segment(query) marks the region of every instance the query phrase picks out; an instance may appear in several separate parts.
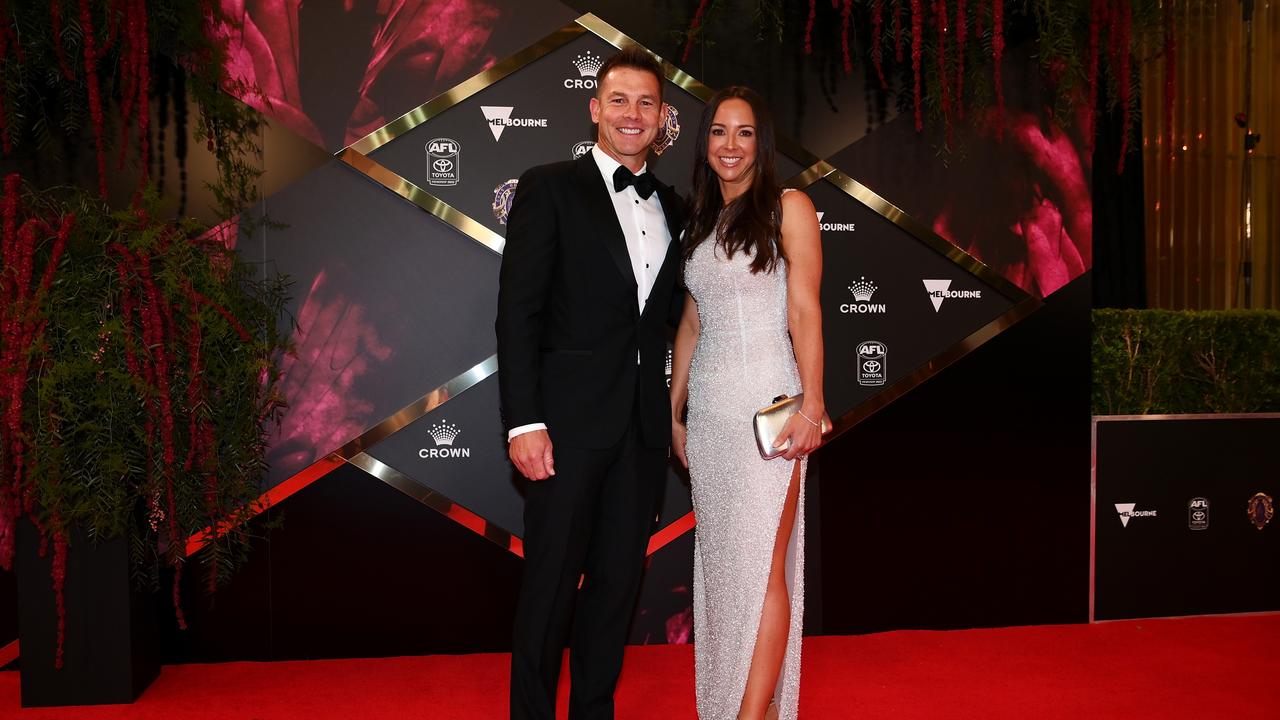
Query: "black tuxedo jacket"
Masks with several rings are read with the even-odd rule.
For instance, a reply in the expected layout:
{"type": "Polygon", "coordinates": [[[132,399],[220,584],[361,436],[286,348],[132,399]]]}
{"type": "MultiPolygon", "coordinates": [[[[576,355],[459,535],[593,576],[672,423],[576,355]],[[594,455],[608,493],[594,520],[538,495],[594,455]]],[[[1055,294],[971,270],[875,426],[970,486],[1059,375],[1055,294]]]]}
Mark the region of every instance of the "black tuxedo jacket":
{"type": "Polygon", "coordinates": [[[665,375],[667,325],[678,319],[683,294],[676,293],[684,205],[671,186],[660,186],[657,191],[672,239],[642,315],[639,311],[636,284],[623,233],[607,188],[591,152],[576,160],[531,168],[520,178],[509,217],[501,271],[496,325],[501,406],[506,429],[537,422],[546,423],[556,444],[587,448],[607,448],[620,440],[634,414],[639,418],[643,442],[648,447],[667,447],[670,442],[670,407],[665,375]]]}

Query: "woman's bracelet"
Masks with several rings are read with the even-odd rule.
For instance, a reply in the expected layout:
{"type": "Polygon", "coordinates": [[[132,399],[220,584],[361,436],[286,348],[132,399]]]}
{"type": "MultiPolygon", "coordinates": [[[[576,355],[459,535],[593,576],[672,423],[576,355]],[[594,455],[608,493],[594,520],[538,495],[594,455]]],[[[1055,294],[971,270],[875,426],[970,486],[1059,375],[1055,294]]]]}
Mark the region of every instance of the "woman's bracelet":
{"type": "Polygon", "coordinates": [[[803,411],[797,410],[798,415],[803,418],[811,424],[821,430],[821,423],[815,421],[811,418],[804,414],[803,411]]]}

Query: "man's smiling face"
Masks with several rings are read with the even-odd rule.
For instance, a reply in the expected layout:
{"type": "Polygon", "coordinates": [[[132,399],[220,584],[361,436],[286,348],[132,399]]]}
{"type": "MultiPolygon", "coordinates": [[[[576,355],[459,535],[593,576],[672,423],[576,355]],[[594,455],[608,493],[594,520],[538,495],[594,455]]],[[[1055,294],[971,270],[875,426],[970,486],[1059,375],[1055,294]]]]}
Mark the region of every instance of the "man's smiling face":
{"type": "Polygon", "coordinates": [[[591,118],[598,126],[597,146],[604,152],[634,172],[645,163],[649,149],[657,134],[661,112],[661,98],[658,78],[644,70],[626,66],[613,68],[600,82],[599,92],[590,101],[591,118]]]}

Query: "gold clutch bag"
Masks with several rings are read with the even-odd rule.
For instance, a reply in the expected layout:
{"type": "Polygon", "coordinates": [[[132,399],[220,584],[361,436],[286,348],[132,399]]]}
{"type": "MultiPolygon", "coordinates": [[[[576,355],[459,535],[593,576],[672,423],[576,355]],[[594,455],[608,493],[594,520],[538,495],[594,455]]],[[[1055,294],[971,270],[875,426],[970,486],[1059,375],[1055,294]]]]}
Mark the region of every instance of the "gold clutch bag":
{"type": "Polygon", "coordinates": [[[782,395],[776,398],[772,404],[757,411],[753,419],[753,428],[759,451],[763,459],[772,459],[786,453],[791,441],[780,447],[774,447],[775,442],[789,419],[800,410],[803,400],[803,392],[793,397],[782,395]]]}

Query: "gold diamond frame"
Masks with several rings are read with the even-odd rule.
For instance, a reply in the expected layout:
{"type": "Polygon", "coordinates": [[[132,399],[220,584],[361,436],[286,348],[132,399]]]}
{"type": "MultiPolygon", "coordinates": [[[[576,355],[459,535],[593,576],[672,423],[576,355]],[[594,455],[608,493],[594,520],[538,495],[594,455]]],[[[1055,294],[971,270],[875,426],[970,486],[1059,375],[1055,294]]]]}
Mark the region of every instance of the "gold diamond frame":
{"type": "MultiPolygon", "coordinates": [[[[432,214],[490,250],[501,254],[505,241],[503,237],[431,193],[376,162],[369,156],[379,148],[526,66],[589,32],[617,48],[641,44],[589,12],[531,46],[465,81],[452,89],[411,110],[338,152],[337,158],[403,198],[432,214]]],[[[715,91],[667,61],[658,58],[666,79],[703,102],[708,101],[715,91]]],[[[779,137],[778,147],[802,165],[811,165],[819,159],[790,139],[779,137]]]]}
{"type": "Polygon", "coordinates": [[[788,188],[803,189],[825,180],[924,244],[944,256],[953,263],[994,288],[1014,303],[1013,307],[932,358],[928,362],[832,421],[833,429],[824,440],[825,444],[932,377],[1041,307],[1042,302],[958,247],[935,233],[927,226],[824,160],[818,162],[785,183],[788,188]]]}
{"type": "MultiPolygon", "coordinates": [[[[413,109],[336,153],[337,159],[499,255],[506,239],[446,202],[373,160],[369,155],[382,146],[582,35],[591,33],[617,48],[641,44],[590,12],[525,49],[413,109]]],[[[972,256],[933,233],[929,228],[789,138],[778,135],[778,149],[808,168],[787,182],[787,187],[804,188],[824,179],[1013,300],[1014,307],[938,355],[924,365],[836,419],[827,443],[1038,309],[1042,303],[1008,281],[972,256]]],[[[511,552],[522,556],[521,538],[367,454],[369,448],[492,375],[497,369],[496,356],[490,356],[454,379],[429,392],[265,493],[255,506],[260,513],[348,462],[511,552]]],[[[715,91],[666,60],[658,58],[666,79],[705,103],[715,91]]],[[[649,556],[694,527],[692,511],[653,534],[648,549],[649,556]]],[[[219,529],[210,528],[191,537],[187,545],[188,556],[201,549],[219,529]]]]}

